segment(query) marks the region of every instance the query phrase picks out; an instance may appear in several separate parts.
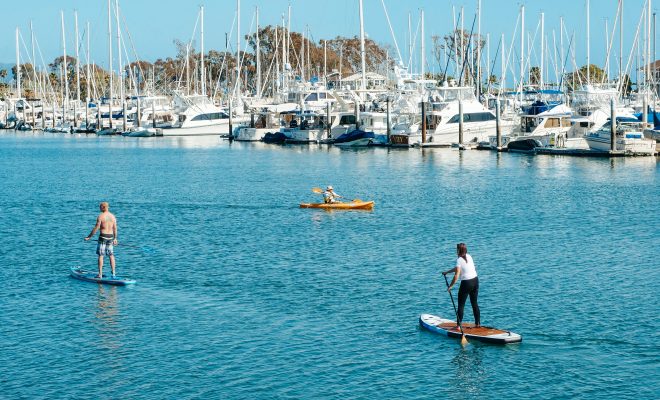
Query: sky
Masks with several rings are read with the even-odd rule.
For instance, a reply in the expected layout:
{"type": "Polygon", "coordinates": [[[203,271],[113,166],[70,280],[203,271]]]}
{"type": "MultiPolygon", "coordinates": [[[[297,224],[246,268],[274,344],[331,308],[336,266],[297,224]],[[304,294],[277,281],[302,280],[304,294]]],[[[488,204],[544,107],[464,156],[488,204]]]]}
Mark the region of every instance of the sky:
{"type": "MultiPolygon", "coordinates": [[[[107,2],[103,0],[38,0],[24,1],[2,0],[5,4],[3,14],[13,16],[0,25],[0,63],[15,63],[15,30],[17,26],[27,49],[20,43],[22,60],[30,56],[30,20],[45,64],[62,54],[62,37],[60,11],[64,11],[67,54],[75,55],[74,36],[74,9],[78,12],[79,29],[82,36],[88,21],[90,25],[91,60],[106,68],[108,63],[107,32],[107,2]]],[[[237,0],[186,1],[182,0],[119,0],[122,18],[139,58],[149,61],[175,55],[174,39],[188,42],[193,35],[200,5],[205,6],[205,48],[222,50],[225,46],[225,34],[231,32],[236,13],[237,0]]],[[[500,35],[504,34],[507,52],[511,43],[521,5],[525,5],[525,31],[534,36],[539,24],[541,11],[545,13],[545,30],[551,47],[555,30],[556,47],[559,47],[559,20],[563,17],[567,33],[564,46],[568,49],[569,36],[574,33],[576,63],[580,66],[586,64],[586,0],[530,0],[523,2],[508,0],[482,0],[481,27],[482,34],[490,33],[492,42],[489,50],[494,57],[500,35]]],[[[254,9],[259,6],[260,25],[279,24],[290,3],[292,9],[291,26],[293,31],[301,31],[308,25],[313,40],[359,35],[358,0],[241,0],[241,33],[246,34],[254,29],[254,9]]],[[[462,6],[465,11],[465,29],[469,30],[476,11],[477,0],[462,2],[439,0],[384,0],[395,35],[403,57],[407,61],[408,15],[411,14],[413,35],[417,28],[420,10],[424,9],[427,50],[427,62],[432,70],[440,70],[430,53],[431,36],[448,34],[453,28],[452,6],[459,13],[462,6]]],[[[591,0],[590,23],[591,28],[590,57],[592,63],[603,65],[606,57],[605,23],[611,31],[617,11],[617,0],[591,0]]],[[[364,22],[366,35],[378,43],[394,45],[381,0],[364,0],[364,22]]],[[[645,0],[624,0],[624,65],[627,60],[645,0]]],[[[539,33],[536,41],[537,45],[530,64],[539,64],[539,33]]],[[[518,32],[515,39],[516,55],[519,50],[520,37],[518,32]]],[[[618,58],[618,30],[613,48],[618,58]]],[[[419,54],[420,42],[418,38],[415,54],[419,54]]],[[[235,35],[230,44],[235,49],[235,35]]],[[[199,26],[196,40],[199,44],[199,26]]],[[[38,65],[41,58],[37,52],[38,65]]]]}

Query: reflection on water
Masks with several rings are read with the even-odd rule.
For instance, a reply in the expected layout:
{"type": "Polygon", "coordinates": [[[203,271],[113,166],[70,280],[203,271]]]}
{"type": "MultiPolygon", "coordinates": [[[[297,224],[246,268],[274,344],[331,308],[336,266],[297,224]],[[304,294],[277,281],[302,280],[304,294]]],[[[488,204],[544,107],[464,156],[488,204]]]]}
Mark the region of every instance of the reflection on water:
{"type": "Polygon", "coordinates": [[[94,321],[98,331],[99,339],[98,345],[102,348],[111,351],[118,350],[121,346],[123,333],[119,321],[118,288],[114,286],[107,286],[98,284],[97,305],[94,321]]]}
{"type": "Polygon", "coordinates": [[[456,394],[463,394],[463,398],[481,398],[486,375],[483,363],[483,350],[481,345],[469,344],[464,348],[459,349],[450,362],[453,367],[453,377],[449,381],[453,388],[450,392],[456,394]]]}

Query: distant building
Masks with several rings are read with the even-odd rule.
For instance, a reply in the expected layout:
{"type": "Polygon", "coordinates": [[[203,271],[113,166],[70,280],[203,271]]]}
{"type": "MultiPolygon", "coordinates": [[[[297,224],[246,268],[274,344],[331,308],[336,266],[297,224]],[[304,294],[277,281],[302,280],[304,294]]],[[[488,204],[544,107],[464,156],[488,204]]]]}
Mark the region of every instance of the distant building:
{"type": "MultiPolygon", "coordinates": [[[[651,85],[656,95],[660,96],[660,60],[656,60],[650,64],[651,73],[652,79],[651,85]]],[[[645,67],[643,67],[638,70],[645,71],[645,67]]]]}
{"type": "MultiPolygon", "coordinates": [[[[387,80],[385,76],[378,74],[374,72],[366,72],[367,80],[367,89],[377,89],[385,87],[387,80]]],[[[354,74],[342,79],[341,82],[342,86],[346,88],[356,90],[360,89],[362,82],[362,73],[358,72],[357,74],[354,74]]]]}

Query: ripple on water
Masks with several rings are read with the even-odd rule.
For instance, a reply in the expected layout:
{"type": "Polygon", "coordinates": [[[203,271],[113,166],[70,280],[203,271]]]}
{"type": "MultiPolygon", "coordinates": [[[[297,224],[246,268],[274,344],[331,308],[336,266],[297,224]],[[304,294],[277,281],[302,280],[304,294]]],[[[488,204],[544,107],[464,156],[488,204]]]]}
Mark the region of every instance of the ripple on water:
{"type": "Polygon", "coordinates": [[[0,136],[0,216],[3,249],[0,253],[0,393],[10,398],[425,398],[441,396],[464,398],[654,398],[658,387],[657,308],[648,296],[657,292],[658,233],[653,218],[658,196],[656,160],[595,160],[436,150],[386,150],[346,151],[322,147],[285,147],[186,139],[139,140],[108,138],[4,134],[0,136]],[[418,328],[418,315],[424,311],[451,317],[454,313],[439,272],[452,266],[455,243],[467,241],[479,269],[482,321],[523,333],[523,344],[501,347],[471,342],[468,347],[418,328]],[[119,219],[122,245],[117,247],[118,270],[139,280],[133,288],[106,288],[66,278],[70,265],[94,266],[94,245],[81,240],[91,229],[98,200],[108,200],[119,219]],[[368,214],[300,210],[296,204],[317,198],[309,188],[332,183],[343,196],[376,200],[376,209],[368,214]],[[91,168],[102,156],[114,160],[105,168],[91,168]]]}

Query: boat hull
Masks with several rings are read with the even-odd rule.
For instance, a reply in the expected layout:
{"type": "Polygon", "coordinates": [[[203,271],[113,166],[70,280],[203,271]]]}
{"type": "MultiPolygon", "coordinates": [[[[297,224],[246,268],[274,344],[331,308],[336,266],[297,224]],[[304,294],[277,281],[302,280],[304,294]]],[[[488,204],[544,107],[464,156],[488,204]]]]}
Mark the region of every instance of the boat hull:
{"type": "Polygon", "coordinates": [[[304,203],[300,204],[300,208],[310,208],[330,210],[372,210],[374,206],[374,201],[358,202],[353,202],[347,203],[304,203]]]}

